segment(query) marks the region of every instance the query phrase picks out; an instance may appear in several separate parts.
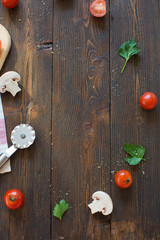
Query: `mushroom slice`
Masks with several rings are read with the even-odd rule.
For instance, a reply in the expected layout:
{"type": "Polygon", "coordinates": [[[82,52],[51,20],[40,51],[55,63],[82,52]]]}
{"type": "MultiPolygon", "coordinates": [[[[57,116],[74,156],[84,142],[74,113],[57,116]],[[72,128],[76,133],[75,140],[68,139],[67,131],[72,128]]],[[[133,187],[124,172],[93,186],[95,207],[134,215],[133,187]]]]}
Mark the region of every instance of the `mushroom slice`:
{"type": "Polygon", "coordinates": [[[0,50],[0,71],[2,67],[9,52],[11,45],[11,38],[7,30],[4,26],[0,24],[0,39],[2,43],[2,48],[0,50]]]}
{"type": "Polygon", "coordinates": [[[93,214],[98,212],[102,212],[103,215],[108,215],[112,212],[113,208],[113,204],[112,200],[108,194],[102,191],[98,191],[94,193],[93,193],[92,197],[93,201],[92,203],[88,204],[88,206],[91,210],[92,215],[93,214]]]}
{"type": "Polygon", "coordinates": [[[17,92],[21,91],[21,90],[18,85],[18,83],[20,80],[20,75],[16,72],[12,71],[8,71],[10,72],[7,72],[0,77],[0,92],[3,93],[7,91],[11,93],[14,97],[15,96],[17,92]]]}

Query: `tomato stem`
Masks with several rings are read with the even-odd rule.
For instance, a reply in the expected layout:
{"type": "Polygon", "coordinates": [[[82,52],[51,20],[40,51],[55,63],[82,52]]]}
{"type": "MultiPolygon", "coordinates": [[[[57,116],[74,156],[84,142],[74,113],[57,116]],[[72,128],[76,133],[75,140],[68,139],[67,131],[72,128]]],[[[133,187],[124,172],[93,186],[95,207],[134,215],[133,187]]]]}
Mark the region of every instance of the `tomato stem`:
{"type": "Polygon", "coordinates": [[[130,177],[124,181],[120,181],[126,183],[127,185],[130,181],[130,177]]]}
{"type": "Polygon", "coordinates": [[[130,178],[129,177],[126,181],[126,183],[129,183],[130,182],[130,178]]]}
{"type": "Polygon", "coordinates": [[[16,200],[21,198],[21,196],[17,197],[16,197],[11,194],[10,196],[9,194],[9,200],[13,202],[16,201],[16,200]]]}

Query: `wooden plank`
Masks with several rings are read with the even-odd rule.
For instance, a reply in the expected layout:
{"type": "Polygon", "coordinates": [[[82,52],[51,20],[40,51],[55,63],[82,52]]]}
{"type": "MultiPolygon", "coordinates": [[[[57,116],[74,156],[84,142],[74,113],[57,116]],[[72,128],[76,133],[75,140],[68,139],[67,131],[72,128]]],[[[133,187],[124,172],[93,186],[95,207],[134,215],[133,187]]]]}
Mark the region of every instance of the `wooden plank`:
{"type": "MultiPolygon", "coordinates": [[[[0,213],[1,214],[0,235],[1,239],[9,239],[8,233],[9,227],[10,214],[9,210],[5,207],[4,202],[4,195],[7,190],[9,190],[8,187],[9,186],[11,181],[8,176],[11,173],[8,173],[0,175],[1,189],[1,196],[0,213]]],[[[0,22],[1,24],[5,23],[5,26],[7,29],[9,24],[8,19],[5,21],[4,22],[5,15],[3,11],[3,7],[1,5],[0,8],[0,22]]],[[[6,62],[0,73],[2,74],[8,61],[8,57],[6,61],[6,62]]],[[[3,97],[5,96],[2,96],[3,104],[4,105],[4,99],[3,97]]],[[[5,110],[5,105],[4,107],[4,112],[5,110]]]]}
{"type": "Polygon", "coordinates": [[[111,186],[113,199],[115,208],[111,220],[111,233],[112,239],[160,239],[160,231],[159,227],[160,222],[159,201],[158,197],[160,193],[159,186],[159,182],[160,178],[158,172],[160,168],[158,143],[160,139],[159,128],[159,106],[154,110],[149,112],[142,110],[139,104],[140,96],[147,91],[152,91],[156,93],[158,98],[160,97],[159,90],[159,70],[156,66],[160,61],[159,49],[160,45],[159,43],[160,33],[159,25],[160,19],[158,1],[150,1],[146,0],[138,1],[134,0],[126,1],[110,1],[111,23],[110,27],[111,37],[110,63],[111,69],[111,83],[112,85],[111,92],[111,157],[112,161],[111,170],[127,169],[131,171],[134,179],[132,188],[125,190],[120,190],[115,185],[113,175],[113,182],[111,186]],[[146,149],[146,163],[141,163],[135,167],[128,166],[124,161],[125,154],[123,148],[124,142],[129,142],[135,144],[142,144],[146,149]],[[137,41],[140,49],[142,50],[139,56],[133,57],[128,63],[123,75],[119,74],[125,61],[120,57],[118,57],[117,51],[122,43],[127,41],[133,37],[137,41]]]}
{"type": "Polygon", "coordinates": [[[16,70],[22,76],[21,83],[22,91],[14,98],[7,92],[3,97],[3,101],[7,127],[8,139],[13,128],[22,122],[29,123],[35,128],[37,137],[33,146],[23,151],[17,151],[11,159],[12,165],[12,173],[0,176],[2,188],[1,195],[2,200],[5,192],[11,188],[18,188],[25,194],[25,201],[23,207],[16,211],[9,211],[2,203],[1,212],[1,224],[0,233],[1,239],[17,240],[18,239],[41,239],[50,240],[50,148],[51,112],[51,91],[52,69],[52,48],[48,43],[52,42],[52,1],[38,2],[20,1],[19,6],[12,10],[5,9],[1,6],[1,12],[2,22],[8,29],[12,37],[12,49],[4,67],[3,72],[11,70],[16,70]]]}
{"type": "Polygon", "coordinates": [[[37,3],[28,1],[20,2],[18,8],[10,11],[0,6],[1,23],[5,25],[11,33],[13,42],[11,52],[1,73],[10,70],[17,70],[22,76],[23,91],[14,98],[7,92],[3,97],[3,101],[6,119],[8,138],[15,125],[21,122],[28,122],[35,128],[37,135],[36,143],[27,150],[17,152],[12,158],[12,174],[0,175],[1,183],[1,204],[0,208],[1,216],[0,233],[1,239],[96,239],[160,239],[159,221],[160,217],[159,208],[159,155],[158,147],[159,137],[159,105],[154,111],[148,112],[143,111],[139,105],[139,98],[144,91],[154,91],[159,99],[159,70],[156,65],[160,62],[159,45],[160,30],[158,24],[160,19],[158,1],[139,1],[134,0],[110,2],[110,20],[108,15],[102,19],[96,19],[89,16],[89,2],[85,1],[78,2],[58,0],[54,2],[53,35],[53,71],[52,67],[52,13],[53,6],[51,1],[37,3]],[[114,211],[111,217],[111,227],[110,224],[110,217],[104,217],[100,214],[92,216],[87,206],[91,199],[92,193],[97,190],[102,190],[110,193],[110,170],[118,171],[123,168],[129,169],[132,173],[134,178],[133,188],[123,191],[115,186],[113,174],[112,178],[111,193],[114,204],[114,211]],[[125,154],[122,148],[125,141],[142,144],[146,149],[146,156],[147,162],[135,167],[130,167],[124,163],[125,154]],[[133,36],[142,51],[138,56],[131,59],[123,75],[119,74],[125,60],[116,55],[120,45],[133,36]],[[25,195],[25,205],[17,211],[10,211],[4,206],[3,199],[4,193],[9,189],[15,187],[21,189],[25,195]],[[61,223],[50,215],[54,204],[63,198],[72,206],[64,217],[61,223]],[[111,85],[111,122],[109,109],[110,99],[110,83],[111,85]],[[50,163],[50,150],[52,154],[52,163],[50,163]],[[110,122],[111,124],[111,146],[110,143],[110,122]],[[110,148],[111,150],[111,169],[110,168],[110,148]],[[109,31],[109,20],[111,24],[109,31]],[[50,140],[52,133],[52,143],[50,140]],[[109,78],[111,73],[111,82],[109,78]]]}
{"type": "Polygon", "coordinates": [[[82,1],[78,2],[57,0],[54,3],[53,36],[53,117],[52,121],[53,137],[53,155],[52,162],[53,166],[52,183],[53,190],[52,195],[52,199],[53,206],[63,198],[70,204],[71,208],[64,216],[61,223],[55,218],[52,219],[52,236],[56,239],[106,239],[110,239],[110,218],[98,214],[92,216],[87,205],[92,201],[91,197],[93,192],[99,190],[110,192],[110,132],[109,109],[109,23],[108,15],[103,19],[97,19],[91,16],[89,12],[89,1],[82,1]]]}

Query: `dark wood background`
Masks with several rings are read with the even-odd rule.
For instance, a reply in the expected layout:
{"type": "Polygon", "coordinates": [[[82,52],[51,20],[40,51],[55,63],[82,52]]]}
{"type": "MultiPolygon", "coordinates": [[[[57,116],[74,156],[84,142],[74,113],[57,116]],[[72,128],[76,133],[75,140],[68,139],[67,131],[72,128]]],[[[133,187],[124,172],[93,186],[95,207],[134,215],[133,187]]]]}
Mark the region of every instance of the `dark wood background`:
{"type": "Polygon", "coordinates": [[[139,99],[142,94],[147,91],[153,91],[157,96],[160,103],[160,83],[159,79],[160,69],[160,5],[159,0],[107,0],[107,15],[101,19],[91,17],[89,10],[90,0],[48,0],[20,1],[18,7],[12,10],[7,10],[0,3],[0,23],[4,25],[10,33],[12,38],[12,47],[1,73],[12,70],[19,72],[22,78],[21,83],[22,91],[13,98],[8,92],[2,96],[6,121],[8,141],[10,146],[10,134],[13,128],[21,123],[29,123],[35,128],[37,137],[34,145],[25,150],[16,152],[11,158],[12,172],[0,176],[1,189],[0,194],[0,240],[60,240],[110,240],[160,240],[160,173],[160,151],[159,147],[160,139],[160,104],[152,111],[145,111],[140,108],[139,99]],[[92,193],[98,190],[105,191],[111,195],[114,205],[114,212],[108,217],[99,214],[91,215],[87,204],[91,202],[92,193]],[[124,161],[125,153],[123,149],[124,142],[143,145],[146,149],[146,163],[141,163],[135,167],[128,166],[124,161]],[[122,76],[120,73],[124,60],[116,54],[121,44],[133,37],[137,41],[141,52],[130,60],[122,76]],[[25,194],[25,203],[19,210],[15,211],[8,210],[4,204],[3,198],[6,191],[12,188],[18,188],[25,194]],[[132,187],[127,190],[121,190],[115,185],[114,178],[115,172],[122,169],[128,169],[132,174],[134,179],[132,187]],[[64,216],[61,222],[52,216],[52,209],[63,197],[71,206],[69,210],[64,216]]]}

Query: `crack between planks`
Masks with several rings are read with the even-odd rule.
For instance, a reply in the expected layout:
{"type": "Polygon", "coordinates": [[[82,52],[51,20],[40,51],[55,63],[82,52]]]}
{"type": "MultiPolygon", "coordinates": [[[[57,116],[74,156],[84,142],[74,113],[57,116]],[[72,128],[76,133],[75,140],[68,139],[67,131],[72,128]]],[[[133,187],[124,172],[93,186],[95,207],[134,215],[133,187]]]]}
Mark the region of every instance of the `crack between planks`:
{"type": "MultiPolygon", "coordinates": [[[[111,64],[110,60],[111,54],[111,28],[110,30],[111,26],[111,11],[110,13],[111,0],[108,0],[109,8],[109,104],[110,102],[109,107],[109,116],[110,132],[110,180],[111,180],[111,164],[112,156],[111,152],[112,154],[112,149],[111,144],[112,136],[111,129],[112,131],[111,120],[112,120],[111,115],[112,111],[111,113],[111,84],[112,86],[111,79],[111,64]]],[[[111,238],[111,227],[112,217],[112,213],[110,216],[110,240],[111,238]]],[[[112,192],[111,181],[110,181],[110,196],[112,192]]]]}
{"type": "Polygon", "coordinates": [[[53,48],[53,41],[51,42],[45,42],[41,43],[36,46],[38,51],[43,50],[52,50],[53,48]]]}
{"type": "Polygon", "coordinates": [[[8,240],[10,240],[10,213],[9,215],[9,227],[8,236],[8,240]]]}
{"type": "MultiPolygon", "coordinates": [[[[52,164],[53,148],[51,144],[50,153],[50,187],[51,185],[50,190],[50,240],[54,239],[52,237],[53,232],[52,229],[52,172],[53,174],[52,168],[53,168],[52,164]]],[[[51,133],[53,133],[53,122],[52,124],[53,119],[52,115],[53,107],[53,54],[52,57],[52,65],[51,82],[51,107],[50,111],[51,117],[51,124],[50,129],[51,127],[51,133]]],[[[52,17],[52,42],[47,43],[50,47],[53,53],[53,34],[54,26],[53,22],[54,18],[54,10],[53,12],[52,17]]],[[[50,139],[52,144],[53,138],[53,134],[51,134],[51,138],[50,139]]],[[[52,9],[53,11],[54,9],[54,1],[53,2],[52,9]]]]}

